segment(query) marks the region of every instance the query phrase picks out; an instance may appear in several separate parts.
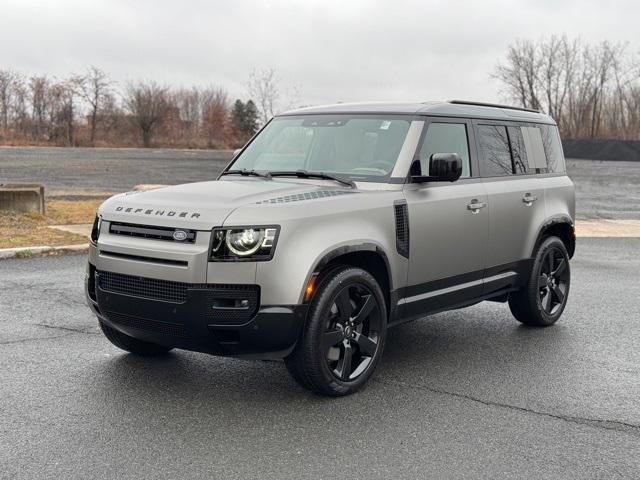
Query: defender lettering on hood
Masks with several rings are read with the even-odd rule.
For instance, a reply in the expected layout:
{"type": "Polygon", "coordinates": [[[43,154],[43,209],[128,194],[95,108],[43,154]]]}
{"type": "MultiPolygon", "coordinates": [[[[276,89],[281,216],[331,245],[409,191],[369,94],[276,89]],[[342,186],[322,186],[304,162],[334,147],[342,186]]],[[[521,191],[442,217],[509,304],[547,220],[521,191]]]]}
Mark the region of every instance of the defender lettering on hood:
{"type": "Polygon", "coordinates": [[[200,213],[195,212],[191,212],[168,210],[164,210],[141,208],[119,206],[115,208],[115,211],[125,213],[138,214],[158,216],[175,217],[182,218],[200,218],[200,213]]]}

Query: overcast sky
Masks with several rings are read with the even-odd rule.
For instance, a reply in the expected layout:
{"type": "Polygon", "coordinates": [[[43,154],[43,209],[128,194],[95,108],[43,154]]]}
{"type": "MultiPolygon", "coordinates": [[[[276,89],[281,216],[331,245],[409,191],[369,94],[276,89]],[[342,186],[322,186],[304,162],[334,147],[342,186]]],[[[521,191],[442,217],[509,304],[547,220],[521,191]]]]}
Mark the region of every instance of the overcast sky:
{"type": "Polygon", "coordinates": [[[630,42],[633,50],[640,48],[640,2],[629,0],[526,0],[434,1],[294,0],[264,1],[226,0],[3,0],[0,9],[0,68],[9,68],[26,73],[47,73],[61,77],[94,65],[106,70],[121,86],[132,80],[151,79],[174,85],[224,86],[233,97],[246,98],[247,77],[253,68],[276,68],[285,90],[287,85],[299,87],[298,105],[371,100],[438,100],[457,98],[499,101],[499,85],[489,76],[497,61],[504,57],[508,44],[519,38],[537,39],[544,35],[564,33],[595,42],[605,39],[630,42]]]}

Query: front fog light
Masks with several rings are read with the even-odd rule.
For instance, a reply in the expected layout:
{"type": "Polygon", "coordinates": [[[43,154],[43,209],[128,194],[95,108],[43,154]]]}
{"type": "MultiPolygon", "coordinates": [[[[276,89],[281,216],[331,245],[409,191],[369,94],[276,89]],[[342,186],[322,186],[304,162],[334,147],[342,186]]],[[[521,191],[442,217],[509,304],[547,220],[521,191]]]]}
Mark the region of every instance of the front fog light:
{"type": "Polygon", "coordinates": [[[211,259],[215,261],[231,261],[244,259],[248,260],[257,261],[271,260],[278,233],[278,227],[247,227],[245,228],[221,229],[214,229],[211,247],[211,259]]]}

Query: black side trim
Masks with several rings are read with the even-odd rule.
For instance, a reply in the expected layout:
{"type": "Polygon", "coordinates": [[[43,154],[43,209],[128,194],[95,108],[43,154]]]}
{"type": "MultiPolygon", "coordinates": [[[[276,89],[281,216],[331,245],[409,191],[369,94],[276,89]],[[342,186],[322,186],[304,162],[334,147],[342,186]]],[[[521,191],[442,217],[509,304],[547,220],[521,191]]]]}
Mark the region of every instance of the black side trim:
{"type": "Polygon", "coordinates": [[[395,223],[396,247],[398,253],[406,258],[409,258],[410,238],[409,226],[408,209],[407,202],[404,200],[396,200],[394,203],[395,223]]]}
{"type": "Polygon", "coordinates": [[[399,324],[439,312],[467,306],[517,290],[528,279],[534,259],[524,259],[519,261],[492,267],[406,287],[398,289],[397,294],[398,302],[397,315],[389,324],[399,324]]]}

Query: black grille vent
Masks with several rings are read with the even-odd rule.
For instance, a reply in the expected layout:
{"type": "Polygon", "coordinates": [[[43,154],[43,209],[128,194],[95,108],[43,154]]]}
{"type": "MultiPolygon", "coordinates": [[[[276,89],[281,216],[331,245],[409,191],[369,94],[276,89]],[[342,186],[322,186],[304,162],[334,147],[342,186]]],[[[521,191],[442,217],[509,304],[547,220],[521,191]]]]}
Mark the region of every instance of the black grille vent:
{"type": "Polygon", "coordinates": [[[98,285],[104,291],[150,299],[176,303],[182,303],[186,302],[187,287],[192,285],[186,283],[176,282],[146,278],[110,272],[98,272],[98,285]]]}
{"type": "Polygon", "coordinates": [[[396,240],[396,247],[399,254],[409,259],[409,226],[408,211],[406,202],[401,201],[394,204],[395,216],[396,240]]]}
{"type": "Polygon", "coordinates": [[[357,193],[349,190],[318,190],[316,191],[308,192],[284,196],[256,202],[258,204],[273,204],[286,203],[330,197],[343,195],[357,193]]]}
{"type": "Polygon", "coordinates": [[[115,222],[111,222],[109,228],[109,233],[115,235],[123,235],[133,237],[169,241],[183,243],[194,243],[196,239],[196,232],[192,230],[177,228],[166,227],[148,226],[115,222]],[[178,238],[173,234],[180,231],[178,238]]]}
{"type": "Polygon", "coordinates": [[[105,312],[108,319],[113,322],[127,327],[161,334],[176,337],[187,338],[188,336],[184,325],[180,324],[165,322],[129,315],[112,312],[105,312]]]}
{"type": "Polygon", "coordinates": [[[210,285],[206,293],[206,311],[205,316],[209,324],[219,325],[236,324],[240,324],[248,322],[256,313],[259,307],[259,287],[256,285],[210,285]]]}

